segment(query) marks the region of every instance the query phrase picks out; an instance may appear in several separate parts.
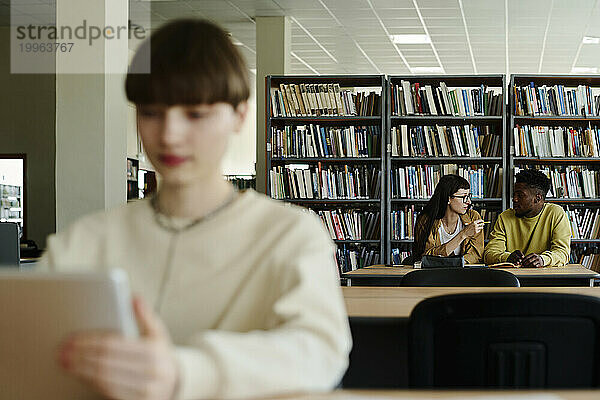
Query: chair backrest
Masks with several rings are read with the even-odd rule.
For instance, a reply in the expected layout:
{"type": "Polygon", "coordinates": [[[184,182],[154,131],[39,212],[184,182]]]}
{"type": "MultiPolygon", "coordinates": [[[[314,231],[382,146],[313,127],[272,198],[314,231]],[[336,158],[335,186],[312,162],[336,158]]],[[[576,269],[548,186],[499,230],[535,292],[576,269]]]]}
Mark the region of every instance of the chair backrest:
{"type": "Polygon", "coordinates": [[[600,334],[600,298],[573,294],[539,293],[514,293],[485,293],[449,295],[430,298],[423,301],[414,308],[409,319],[409,380],[412,387],[425,388],[475,387],[518,388],[578,388],[599,386],[600,334]]]}
{"type": "Polygon", "coordinates": [[[518,278],[510,272],[485,268],[437,268],[435,269],[425,269],[412,271],[404,275],[400,283],[401,286],[453,286],[462,287],[466,286],[489,287],[497,286],[506,287],[520,287],[518,278]]]}
{"type": "Polygon", "coordinates": [[[16,223],[0,222],[0,266],[14,266],[19,265],[20,259],[19,238],[18,227],[16,223]]]}

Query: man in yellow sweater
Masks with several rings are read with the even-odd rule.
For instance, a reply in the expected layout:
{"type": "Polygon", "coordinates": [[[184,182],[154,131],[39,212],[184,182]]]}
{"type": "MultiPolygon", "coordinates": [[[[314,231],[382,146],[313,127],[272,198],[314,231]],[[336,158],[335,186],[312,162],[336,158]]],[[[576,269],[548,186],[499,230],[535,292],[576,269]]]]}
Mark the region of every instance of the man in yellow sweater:
{"type": "Polygon", "coordinates": [[[516,174],[513,197],[513,208],[501,213],[490,236],[490,240],[484,251],[484,263],[491,264],[502,262],[511,262],[517,265],[530,268],[538,267],[563,266],[567,264],[569,258],[571,233],[569,222],[564,210],[558,205],[545,202],[545,196],[550,188],[550,180],[539,170],[527,169],[516,174]]]}

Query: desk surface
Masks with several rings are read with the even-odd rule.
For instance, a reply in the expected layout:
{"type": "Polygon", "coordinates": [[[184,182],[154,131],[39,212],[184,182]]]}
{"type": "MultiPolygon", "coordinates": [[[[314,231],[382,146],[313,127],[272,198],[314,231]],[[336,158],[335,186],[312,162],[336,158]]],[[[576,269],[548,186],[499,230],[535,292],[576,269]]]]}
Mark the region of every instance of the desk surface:
{"type": "MultiPolygon", "coordinates": [[[[536,278],[534,277],[545,278],[593,278],[600,277],[599,273],[586,268],[579,264],[570,264],[564,267],[527,268],[493,268],[507,271],[519,277],[536,278]]],[[[415,269],[409,266],[398,266],[388,267],[379,265],[362,268],[342,274],[342,277],[347,278],[374,277],[382,278],[385,277],[392,277],[397,278],[402,276],[415,269]]]]}
{"type": "Polygon", "coordinates": [[[404,400],[413,399],[450,399],[457,400],[461,399],[488,400],[586,400],[600,397],[600,390],[589,390],[558,390],[536,391],[522,391],[518,390],[502,391],[459,391],[449,390],[445,391],[415,390],[384,391],[372,390],[353,391],[343,390],[339,390],[332,393],[317,395],[317,394],[298,397],[291,397],[290,400],[366,400],[375,398],[404,400]]]}
{"type": "Polygon", "coordinates": [[[516,292],[521,293],[534,292],[567,293],[579,294],[600,297],[600,287],[529,287],[511,288],[503,287],[342,287],[344,297],[348,315],[352,317],[366,316],[375,317],[398,317],[407,318],[416,304],[427,298],[448,294],[494,292],[516,292]]]}

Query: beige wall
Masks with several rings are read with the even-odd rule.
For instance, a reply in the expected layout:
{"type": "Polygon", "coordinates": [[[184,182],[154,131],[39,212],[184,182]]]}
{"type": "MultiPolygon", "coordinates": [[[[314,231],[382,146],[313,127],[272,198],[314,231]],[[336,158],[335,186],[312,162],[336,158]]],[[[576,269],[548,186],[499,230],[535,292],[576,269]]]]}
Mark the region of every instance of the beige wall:
{"type": "Polygon", "coordinates": [[[10,74],[10,42],[9,29],[2,27],[0,33],[0,153],[25,153],[27,157],[26,195],[25,204],[27,238],[33,240],[41,247],[45,247],[46,235],[55,232],[55,75],[28,74],[18,75],[10,74]]]}

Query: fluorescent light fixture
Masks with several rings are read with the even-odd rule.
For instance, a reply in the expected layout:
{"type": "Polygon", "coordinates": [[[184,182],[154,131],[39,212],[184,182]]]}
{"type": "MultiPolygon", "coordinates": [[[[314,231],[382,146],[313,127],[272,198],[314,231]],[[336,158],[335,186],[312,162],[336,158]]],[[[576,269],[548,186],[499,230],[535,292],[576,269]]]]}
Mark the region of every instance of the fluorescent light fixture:
{"type": "Polygon", "coordinates": [[[572,74],[594,74],[598,73],[598,68],[596,67],[573,67],[571,71],[572,74]]]}
{"type": "Polygon", "coordinates": [[[439,67],[411,67],[411,72],[414,73],[444,73],[444,69],[443,68],[438,66],[439,67]]]}
{"type": "Polygon", "coordinates": [[[423,34],[403,34],[399,35],[390,35],[390,38],[394,44],[427,44],[431,43],[431,39],[430,39],[429,35],[423,34]]]}
{"type": "Polygon", "coordinates": [[[600,44],[600,37],[583,36],[582,43],[585,44],[600,44]]]}

